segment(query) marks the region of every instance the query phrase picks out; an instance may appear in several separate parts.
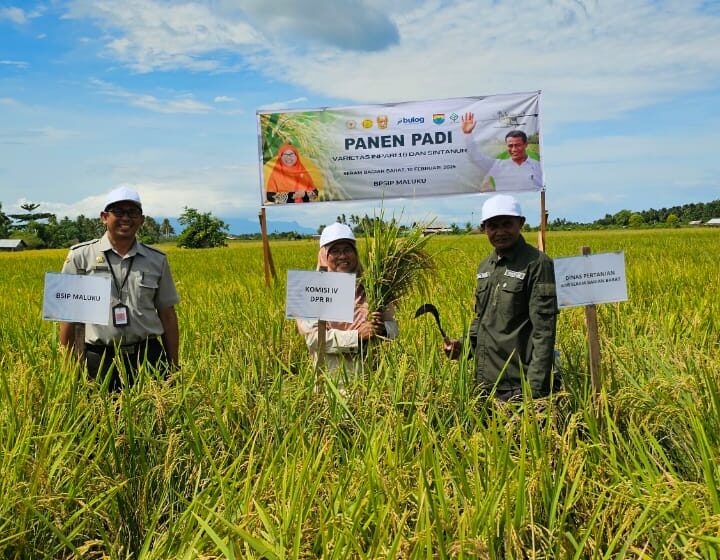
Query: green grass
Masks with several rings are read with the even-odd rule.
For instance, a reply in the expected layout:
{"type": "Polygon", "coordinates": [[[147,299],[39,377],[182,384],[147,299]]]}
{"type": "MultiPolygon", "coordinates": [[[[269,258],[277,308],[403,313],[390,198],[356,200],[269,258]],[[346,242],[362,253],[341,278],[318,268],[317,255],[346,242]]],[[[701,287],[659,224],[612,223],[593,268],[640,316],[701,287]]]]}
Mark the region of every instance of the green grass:
{"type": "MultiPolygon", "coordinates": [[[[604,386],[598,400],[591,397],[582,309],[565,310],[560,316],[558,341],[565,367],[565,389],[551,400],[494,406],[478,402],[473,392],[473,362],[450,362],[442,356],[440,335],[430,317],[411,318],[423,297],[414,290],[398,309],[401,338],[383,347],[376,368],[341,397],[330,378],[319,383],[294,323],[284,319],[284,270],[315,267],[316,242],[273,242],[273,255],[281,278],[272,288],[264,288],[260,243],[234,244],[229,248],[195,251],[167,248],[181,298],[182,368],[168,383],[145,375],[135,387],[116,397],[101,393],[58,348],[57,325],[41,321],[43,273],[60,269],[65,251],[40,251],[0,256],[0,469],[0,556],[6,558],[584,558],[717,558],[720,550],[720,307],[717,260],[718,232],[702,230],[549,233],[550,256],[577,255],[584,244],[595,252],[625,250],[630,302],[599,306],[604,386]]],[[[430,248],[440,256],[429,290],[449,334],[460,337],[471,320],[475,267],[490,248],[482,236],[436,238],[430,248]]]]}

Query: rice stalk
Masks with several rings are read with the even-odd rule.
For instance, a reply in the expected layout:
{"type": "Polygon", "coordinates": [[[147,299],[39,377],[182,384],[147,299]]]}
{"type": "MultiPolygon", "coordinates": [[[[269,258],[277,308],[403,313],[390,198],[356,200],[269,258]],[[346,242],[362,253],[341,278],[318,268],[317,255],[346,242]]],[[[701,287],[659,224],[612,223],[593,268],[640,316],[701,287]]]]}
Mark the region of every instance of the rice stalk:
{"type": "Polygon", "coordinates": [[[379,217],[363,223],[365,243],[361,245],[362,281],[370,311],[384,310],[388,305],[396,303],[415,288],[422,290],[421,282],[426,278],[428,273],[435,268],[433,257],[428,253],[427,248],[430,237],[423,234],[424,225],[417,225],[406,230],[401,226],[399,221],[394,218],[388,222],[383,221],[384,214],[381,210],[379,217]]]}

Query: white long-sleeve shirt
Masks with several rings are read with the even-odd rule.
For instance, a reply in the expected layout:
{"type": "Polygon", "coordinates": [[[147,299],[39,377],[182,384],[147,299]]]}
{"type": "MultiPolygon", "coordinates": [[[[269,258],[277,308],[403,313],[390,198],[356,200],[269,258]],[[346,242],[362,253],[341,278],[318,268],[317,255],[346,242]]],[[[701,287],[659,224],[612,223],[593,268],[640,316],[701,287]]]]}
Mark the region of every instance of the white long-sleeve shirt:
{"type": "MultiPolygon", "coordinates": [[[[330,371],[344,368],[349,375],[359,373],[362,369],[362,365],[359,352],[360,348],[358,330],[346,330],[327,328],[325,339],[325,367],[330,371]]],[[[314,362],[317,363],[318,336],[317,320],[299,320],[301,330],[314,362]]],[[[396,320],[385,320],[384,324],[386,332],[385,338],[392,340],[398,337],[399,329],[396,320]]]]}
{"type": "Polygon", "coordinates": [[[540,162],[529,157],[519,165],[511,159],[498,159],[490,157],[483,153],[478,142],[473,140],[472,135],[466,135],[466,144],[470,158],[485,174],[480,191],[537,191],[543,187],[543,177],[540,162]]]}

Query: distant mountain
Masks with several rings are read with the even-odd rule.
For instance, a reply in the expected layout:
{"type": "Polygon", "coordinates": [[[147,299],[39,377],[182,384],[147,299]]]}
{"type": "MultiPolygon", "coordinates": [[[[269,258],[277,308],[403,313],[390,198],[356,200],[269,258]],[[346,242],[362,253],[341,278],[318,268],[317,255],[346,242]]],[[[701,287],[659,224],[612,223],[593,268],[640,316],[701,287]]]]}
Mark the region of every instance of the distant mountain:
{"type": "MultiPolygon", "coordinates": [[[[226,218],[220,218],[229,225],[229,233],[238,235],[252,233],[260,233],[260,226],[258,220],[250,220],[242,218],[226,218]]],[[[294,231],[301,234],[313,234],[317,230],[302,226],[294,221],[290,222],[278,221],[268,221],[268,233],[279,232],[289,232],[294,231]]],[[[178,235],[183,229],[176,218],[168,218],[175,231],[178,235]]],[[[154,217],[160,224],[164,217],[154,217]]]]}
{"type": "MultiPolygon", "coordinates": [[[[233,234],[260,233],[260,228],[259,220],[249,220],[241,218],[222,218],[229,226],[229,232],[233,234]]],[[[313,234],[317,230],[302,226],[294,221],[290,222],[280,221],[268,221],[267,224],[268,233],[279,232],[289,232],[294,231],[301,234],[313,234]]]]}

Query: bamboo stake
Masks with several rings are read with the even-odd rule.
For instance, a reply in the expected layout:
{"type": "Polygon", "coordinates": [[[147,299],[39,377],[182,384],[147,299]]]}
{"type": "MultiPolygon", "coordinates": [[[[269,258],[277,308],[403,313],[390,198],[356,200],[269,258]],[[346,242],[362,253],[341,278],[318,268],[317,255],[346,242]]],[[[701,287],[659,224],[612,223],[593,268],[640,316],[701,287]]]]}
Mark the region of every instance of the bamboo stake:
{"type": "Polygon", "coordinates": [[[75,354],[78,359],[83,360],[85,357],[85,323],[74,323],[73,326],[73,349],[75,354]]]}
{"type": "MultiPolygon", "coordinates": [[[[593,304],[585,306],[585,315],[588,335],[589,355],[589,363],[592,388],[594,395],[599,395],[601,387],[601,375],[600,371],[601,353],[600,347],[596,305],[593,304]]],[[[587,246],[581,247],[582,255],[587,255],[591,254],[591,249],[587,246]]]]}

